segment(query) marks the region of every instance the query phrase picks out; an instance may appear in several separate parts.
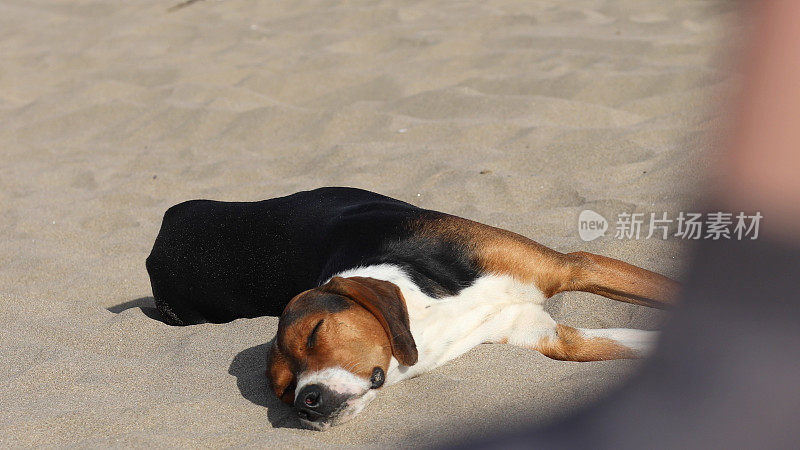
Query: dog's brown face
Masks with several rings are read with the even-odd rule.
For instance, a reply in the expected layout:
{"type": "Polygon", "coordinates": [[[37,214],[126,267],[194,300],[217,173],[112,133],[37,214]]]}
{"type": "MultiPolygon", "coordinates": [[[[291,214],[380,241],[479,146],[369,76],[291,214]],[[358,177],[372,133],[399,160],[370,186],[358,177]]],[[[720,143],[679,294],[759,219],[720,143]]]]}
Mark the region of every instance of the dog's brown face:
{"type": "Polygon", "coordinates": [[[417,350],[411,333],[405,302],[397,286],[389,282],[361,277],[342,278],[335,277],[326,284],[298,295],[287,305],[280,319],[276,338],[270,350],[267,371],[271,388],[282,401],[295,407],[302,423],[308,427],[321,430],[350,419],[361,411],[375,396],[375,391],[383,385],[392,355],[403,365],[410,366],[417,362],[417,350]]]}

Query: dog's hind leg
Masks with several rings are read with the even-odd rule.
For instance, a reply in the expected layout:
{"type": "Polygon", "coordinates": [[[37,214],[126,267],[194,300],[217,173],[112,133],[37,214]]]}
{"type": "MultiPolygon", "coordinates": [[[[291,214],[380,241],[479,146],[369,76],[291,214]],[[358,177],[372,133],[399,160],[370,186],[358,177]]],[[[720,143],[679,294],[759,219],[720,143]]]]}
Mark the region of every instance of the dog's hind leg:
{"type": "Polygon", "coordinates": [[[548,297],[564,291],[586,291],[620,301],[653,307],[664,308],[670,305],[677,295],[679,284],[669,278],[615,259],[584,252],[560,253],[518,234],[465,219],[442,214],[421,222],[418,232],[424,235],[434,235],[461,244],[467,249],[470,258],[486,273],[506,275],[525,283],[533,283],[548,297]]]}
{"type": "Polygon", "coordinates": [[[563,255],[563,259],[569,269],[568,276],[560,280],[553,293],[568,291],[582,291],[594,293],[605,297],[624,302],[653,307],[664,308],[670,305],[677,295],[679,284],[673,280],[661,275],[612,258],[585,252],[577,252],[563,255]]]}

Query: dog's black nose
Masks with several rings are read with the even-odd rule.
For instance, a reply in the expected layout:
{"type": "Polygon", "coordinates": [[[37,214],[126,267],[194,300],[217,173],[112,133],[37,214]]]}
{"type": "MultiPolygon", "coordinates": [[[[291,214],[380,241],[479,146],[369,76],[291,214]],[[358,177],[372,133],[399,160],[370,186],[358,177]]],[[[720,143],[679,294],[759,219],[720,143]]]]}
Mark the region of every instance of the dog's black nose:
{"type": "Polygon", "coordinates": [[[318,384],[312,384],[303,387],[296,395],[294,404],[300,418],[311,421],[315,421],[329,417],[340,407],[343,402],[347,400],[348,396],[334,392],[322,385],[318,384]]]}
{"type": "Polygon", "coordinates": [[[313,390],[306,393],[303,400],[305,405],[311,408],[314,408],[319,405],[319,402],[321,394],[318,390],[313,390]]]}
{"type": "Polygon", "coordinates": [[[323,393],[323,388],[319,385],[313,384],[303,387],[301,391],[297,393],[295,401],[295,407],[298,412],[298,416],[303,419],[314,421],[325,415],[323,404],[324,400],[323,393]]]}

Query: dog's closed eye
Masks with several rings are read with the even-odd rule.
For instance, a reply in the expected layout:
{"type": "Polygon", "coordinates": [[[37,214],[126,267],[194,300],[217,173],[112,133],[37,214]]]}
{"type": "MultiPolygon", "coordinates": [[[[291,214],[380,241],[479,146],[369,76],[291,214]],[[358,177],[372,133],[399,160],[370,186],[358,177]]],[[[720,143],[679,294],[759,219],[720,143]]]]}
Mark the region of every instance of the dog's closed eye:
{"type": "Polygon", "coordinates": [[[312,331],[308,338],[307,343],[307,349],[312,349],[315,345],[318,332],[324,320],[320,320],[315,326],[312,331]]]}

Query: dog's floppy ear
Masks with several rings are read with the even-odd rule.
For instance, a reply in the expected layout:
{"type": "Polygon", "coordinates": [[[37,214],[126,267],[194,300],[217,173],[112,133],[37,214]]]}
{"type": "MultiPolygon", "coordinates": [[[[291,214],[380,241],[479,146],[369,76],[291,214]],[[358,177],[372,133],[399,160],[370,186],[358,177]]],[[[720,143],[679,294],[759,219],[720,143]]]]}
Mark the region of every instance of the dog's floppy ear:
{"type": "Polygon", "coordinates": [[[402,365],[409,366],[416,364],[418,357],[416,345],[410,330],[410,323],[405,301],[398,287],[394,284],[386,281],[365,277],[335,277],[321,287],[321,290],[348,297],[367,310],[378,319],[389,338],[393,355],[402,365]]]}
{"type": "Polygon", "coordinates": [[[294,376],[290,369],[289,364],[287,360],[278,347],[277,342],[274,342],[270,347],[267,359],[267,369],[266,373],[270,387],[278,398],[283,402],[289,405],[294,405],[295,387],[296,381],[294,376]]]}

